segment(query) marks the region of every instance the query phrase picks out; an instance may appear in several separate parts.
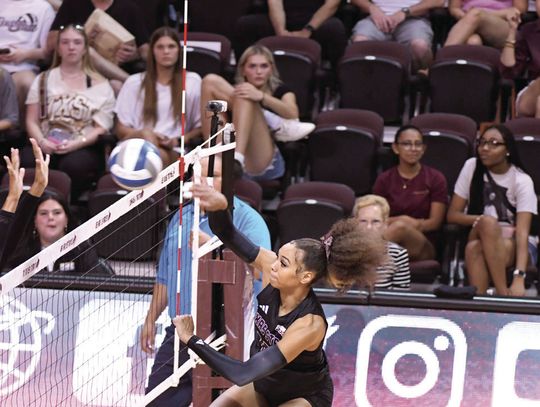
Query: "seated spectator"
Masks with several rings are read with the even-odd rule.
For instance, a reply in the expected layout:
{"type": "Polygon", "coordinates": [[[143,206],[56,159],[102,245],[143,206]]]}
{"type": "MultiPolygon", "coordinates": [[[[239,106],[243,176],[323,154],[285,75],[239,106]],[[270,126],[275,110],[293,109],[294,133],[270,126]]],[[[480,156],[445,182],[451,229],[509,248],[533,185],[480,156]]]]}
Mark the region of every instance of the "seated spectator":
{"type": "Polygon", "coordinates": [[[527,73],[530,82],[518,95],[515,103],[517,116],[540,118],[540,19],[522,25],[521,29],[517,33],[518,22],[514,19],[508,20],[509,32],[501,54],[501,62],[503,66],[503,74],[519,77],[527,73]]]}
{"type": "MultiPolygon", "coordinates": [[[[34,220],[26,230],[17,250],[10,260],[10,268],[15,267],[35,255],[61,238],[76,227],[75,219],[72,215],[66,202],[56,197],[45,193],[39,200],[35,213],[31,216],[34,220]]],[[[94,248],[89,242],[85,241],[63,256],[43,269],[52,272],[76,272],[82,274],[100,274],[109,275],[114,273],[108,264],[99,258],[94,248]]]]}
{"type": "MultiPolygon", "coordinates": [[[[410,273],[408,253],[406,249],[390,241],[386,241],[387,254],[385,263],[376,268],[377,278],[374,288],[385,289],[410,289],[410,273]]],[[[388,220],[390,209],[388,202],[382,197],[375,195],[366,195],[357,199],[353,210],[353,216],[358,222],[361,228],[374,231],[378,233],[382,236],[388,225],[388,220]]]]}
{"type": "Polygon", "coordinates": [[[8,194],[0,211],[0,229],[3,231],[0,234],[0,270],[2,270],[9,257],[13,252],[21,238],[22,232],[28,225],[31,214],[37,206],[38,202],[46,187],[48,182],[48,167],[50,158],[48,155],[44,158],[41,150],[35,140],[31,140],[31,143],[34,155],[36,168],[34,180],[28,192],[23,195],[23,180],[25,171],[20,166],[20,159],[18,149],[11,149],[10,157],[4,156],[8,171],[9,183],[8,194]]]}
{"type": "MultiPolygon", "coordinates": [[[[182,101],[182,76],[180,59],[180,40],[176,31],[167,27],[162,27],[155,31],[151,37],[147,65],[147,71],[130,76],[123,86],[118,96],[115,110],[118,117],[116,128],[116,134],[120,140],[132,138],[143,138],[151,142],[158,147],[165,165],[170,164],[177,159],[178,154],[172,148],[179,146],[179,138],[182,133],[181,123],[182,101]]],[[[201,80],[200,76],[193,72],[188,72],[186,76],[186,117],[185,130],[186,142],[200,135],[200,102],[201,80]]]]}
{"type": "Polygon", "coordinates": [[[486,293],[491,279],[498,295],[524,296],[524,277],[528,262],[536,264],[537,248],[537,238],[529,236],[532,218],[537,212],[537,201],[532,180],[523,170],[512,133],[502,125],[493,125],[484,131],[477,143],[476,157],[467,160],[457,180],[448,213],[448,222],[471,227],[465,252],[465,261],[470,284],[476,286],[479,293],[486,293]],[[505,271],[509,267],[515,267],[514,272],[508,276],[505,271]]]}
{"type": "Polygon", "coordinates": [[[26,95],[39,69],[37,65],[37,61],[49,59],[50,54],[46,42],[49,29],[55,17],[54,9],[45,1],[41,0],[0,0],[0,48],[2,52],[0,56],[0,67],[10,73],[15,84],[21,117],[24,118],[26,95]]]}
{"type": "Polygon", "coordinates": [[[39,75],[34,81],[28,95],[26,124],[29,137],[36,139],[44,152],[51,155],[51,167],[66,172],[73,180],[73,196],[75,197],[100,176],[104,169],[104,161],[102,149],[97,143],[101,135],[109,131],[113,124],[114,93],[107,80],[93,70],[89,57],[87,38],[82,27],[77,25],[65,27],[58,37],[58,44],[51,69],[39,75]]]}
{"type": "Polygon", "coordinates": [[[345,48],[347,41],[344,25],[338,18],[334,16],[340,4],[340,0],[268,0],[268,15],[264,14],[247,15],[239,18],[236,27],[236,37],[234,43],[235,52],[238,59],[250,45],[262,38],[273,35],[311,38],[321,45],[323,59],[327,59],[335,67],[345,48]]]}
{"type": "MultiPolygon", "coordinates": [[[[233,114],[233,122],[236,132],[236,145],[235,158],[239,161],[248,177],[257,180],[267,180],[280,178],[284,174],[285,166],[283,158],[273,139],[280,141],[293,141],[307,136],[314,128],[313,123],[302,123],[297,121],[299,113],[295,95],[287,86],[281,84],[272,54],[265,46],[255,45],[248,48],[238,61],[235,86],[231,85],[223,78],[218,75],[210,74],[203,79],[201,91],[202,109],[206,107],[208,101],[217,99],[226,101],[233,114]]],[[[209,120],[203,120],[202,125],[203,136],[208,137],[210,130],[209,120]]]]}
{"type": "MultiPolygon", "coordinates": [[[[17,98],[15,87],[11,77],[8,72],[1,68],[0,69],[0,143],[4,142],[7,134],[11,130],[17,127],[19,123],[19,118],[17,98]]],[[[2,156],[9,153],[2,147],[0,147],[0,153],[2,156]]]]}
{"type": "Polygon", "coordinates": [[[411,261],[434,259],[436,255],[435,244],[439,232],[444,221],[448,199],[447,183],[443,174],[435,169],[420,163],[426,147],[423,141],[423,136],[419,129],[411,125],[406,125],[398,129],[392,148],[393,152],[397,155],[399,162],[397,166],[393,167],[379,175],[373,187],[373,193],[385,197],[390,205],[390,217],[388,221],[388,226],[384,233],[384,238],[389,241],[395,242],[408,250],[411,261]]]}
{"type": "Polygon", "coordinates": [[[521,13],[527,12],[527,0],[450,0],[448,8],[450,13],[457,21],[448,34],[445,46],[450,45],[464,44],[477,45],[486,45],[494,47],[498,49],[502,49],[510,29],[508,21],[513,20],[519,24],[521,13]]]}
{"type": "Polygon", "coordinates": [[[124,81],[128,78],[129,74],[137,71],[136,62],[146,59],[148,51],[148,34],[142,13],[136,4],[129,0],[63,0],[51,28],[47,42],[50,49],[54,48],[57,41],[57,37],[61,27],[71,24],[79,24],[84,25],[88,18],[96,8],[103,10],[134,36],[136,45],[124,44],[117,50],[115,63],[110,61],[99,54],[94,48],[90,48],[91,60],[97,71],[110,80],[114,90],[117,94],[124,81]]]}
{"type": "Polygon", "coordinates": [[[413,70],[424,69],[428,68],[433,58],[432,49],[433,32],[428,18],[428,13],[431,8],[444,6],[444,2],[440,0],[410,0],[398,2],[387,0],[352,0],[352,3],[370,16],[359,21],[353,29],[352,41],[376,40],[381,41],[396,41],[400,43],[407,44],[410,48],[413,59],[413,70]]]}

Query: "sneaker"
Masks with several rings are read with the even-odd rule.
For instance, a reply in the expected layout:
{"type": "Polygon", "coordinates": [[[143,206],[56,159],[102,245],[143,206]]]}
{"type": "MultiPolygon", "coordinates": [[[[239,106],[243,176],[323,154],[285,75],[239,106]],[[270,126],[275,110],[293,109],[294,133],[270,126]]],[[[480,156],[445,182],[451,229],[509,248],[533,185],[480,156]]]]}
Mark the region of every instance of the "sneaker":
{"type": "Polygon", "coordinates": [[[315,124],[307,122],[301,122],[297,119],[283,119],[281,126],[274,134],[275,141],[290,142],[299,140],[307,137],[315,128],[315,124]]]}

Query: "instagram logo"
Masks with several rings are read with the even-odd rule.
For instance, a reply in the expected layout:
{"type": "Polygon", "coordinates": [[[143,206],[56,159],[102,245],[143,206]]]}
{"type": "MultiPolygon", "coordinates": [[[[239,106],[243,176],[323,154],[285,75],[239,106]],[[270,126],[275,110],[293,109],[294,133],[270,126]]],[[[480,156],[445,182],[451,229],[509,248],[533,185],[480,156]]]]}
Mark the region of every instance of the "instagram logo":
{"type": "Polygon", "coordinates": [[[385,315],[370,321],[362,332],[358,343],[355,384],[355,399],[358,406],[410,405],[425,396],[434,401],[434,405],[459,406],[462,400],[467,356],[467,343],[461,328],[453,322],[445,318],[425,316],[397,315],[385,315]],[[396,338],[411,337],[396,344],[396,338]]]}
{"type": "MultiPolygon", "coordinates": [[[[497,340],[494,367],[492,395],[492,407],[508,406],[510,404],[515,407],[539,405],[539,400],[521,397],[516,393],[516,374],[519,357],[523,352],[533,350],[537,351],[540,350],[540,323],[528,322],[511,322],[500,329],[497,340]]],[[[533,377],[533,384],[537,377],[533,377]]]]}

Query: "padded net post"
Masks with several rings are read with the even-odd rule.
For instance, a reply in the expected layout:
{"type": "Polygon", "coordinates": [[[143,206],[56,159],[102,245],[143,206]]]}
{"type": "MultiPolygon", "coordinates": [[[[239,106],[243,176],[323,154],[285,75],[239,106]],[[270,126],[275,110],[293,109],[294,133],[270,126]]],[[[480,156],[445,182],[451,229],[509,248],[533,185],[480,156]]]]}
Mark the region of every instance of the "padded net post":
{"type": "MultiPolygon", "coordinates": [[[[211,298],[212,284],[218,283],[223,285],[224,295],[224,318],[227,341],[226,354],[236,359],[245,360],[249,355],[249,345],[254,337],[252,329],[254,317],[253,296],[253,279],[251,270],[243,261],[228,249],[224,253],[224,260],[214,260],[207,256],[200,260],[199,273],[198,304],[206,304],[198,309],[197,330],[199,336],[206,337],[211,333],[212,310],[222,304],[208,304],[208,298],[211,298]]],[[[206,407],[211,404],[213,390],[220,390],[228,388],[232,385],[229,381],[222,377],[212,375],[212,370],[205,365],[199,365],[193,371],[193,407],[206,407]]]]}

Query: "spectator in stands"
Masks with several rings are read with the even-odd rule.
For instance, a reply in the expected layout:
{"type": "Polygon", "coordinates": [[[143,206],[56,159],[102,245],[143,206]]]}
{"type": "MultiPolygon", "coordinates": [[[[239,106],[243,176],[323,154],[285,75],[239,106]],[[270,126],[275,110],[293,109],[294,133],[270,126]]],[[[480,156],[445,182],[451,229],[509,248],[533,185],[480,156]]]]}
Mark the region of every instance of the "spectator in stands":
{"type": "MultiPolygon", "coordinates": [[[[152,390],[173,372],[173,358],[174,326],[171,321],[176,315],[176,292],[178,241],[178,226],[179,216],[177,211],[169,224],[159,262],[156,282],[153,289],[152,298],[141,335],[141,346],[143,351],[150,354],[154,352],[154,345],[156,330],[156,321],[167,305],[171,322],[170,326],[166,328],[165,338],[156,355],[152,372],[149,378],[147,392],[152,390]]],[[[268,229],[261,216],[247,204],[235,197],[234,202],[233,219],[234,225],[257,244],[265,248],[270,249],[270,238],[268,229]]],[[[191,250],[188,244],[193,223],[193,205],[189,204],[182,212],[182,256],[181,260],[182,280],[180,289],[181,295],[180,313],[190,312],[189,296],[183,293],[191,292],[189,286],[191,279],[191,250]]],[[[191,370],[182,378],[178,387],[168,389],[148,406],[171,407],[184,407],[190,405],[192,396],[191,370]]],[[[213,181],[214,188],[221,191],[221,160],[216,156],[213,181]]],[[[213,236],[207,221],[207,215],[202,215],[200,222],[200,230],[208,235],[213,236]]],[[[180,364],[188,360],[187,351],[182,344],[180,355],[180,364]]],[[[208,165],[208,160],[202,160],[202,167],[203,175],[207,175],[208,165]]]]}
{"type": "Polygon", "coordinates": [[[50,53],[47,47],[47,35],[55,16],[54,9],[44,0],[0,0],[0,67],[4,69],[10,73],[15,84],[21,117],[24,118],[26,95],[39,69],[37,63],[41,60],[49,60],[50,53]]]}
{"type": "Polygon", "coordinates": [[[135,45],[125,44],[118,48],[114,62],[110,61],[102,56],[91,46],[90,53],[92,62],[98,71],[110,81],[116,93],[120,90],[122,83],[128,78],[129,74],[138,71],[138,61],[147,59],[148,47],[148,34],[142,13],[136,4],[129,0],[63,0],[53,24],[47,41],[50,49],[54,48],[57,41],[57,37],[61,27],[71,24],[77,24],[84,25],[88,18],[95,9],[102,9],[135,37],[135,45]]]}
{"type": "MultiPolygon", "coordinates": [[[[300,139],[308,135],[316,127],[311,123],[298,122],[298,108],[295,95],[286,85],[281,84],[272,53],[265,46],[253,45],[246,50],[238,62],[236,76],[236,85],[234,86],[218,75],[210,74],[204,77],[201,90],[202,114],[206,113],[206,106],[208,101],[217,99],[226,101],[233,114],[233,122],[236,132],[236,148],[235,157],[242,166],[247,176],[256,180],[276,179],[282,176],[285,170],[284,160],[274,141],[291,141],[300,139]]],[[[210,122],[203,121],[202,126],[203,136],[208,137],[210,130],[210,122]]]]}
{"type": "Polygon", "coordinates": [[[520,30],[517,33],[518,21],[514,19],[508,20],[509,30],[501,55],[501,62],[503,66],[503,74],[510,75],[516,77],[521,77],[526,73],[530,82],[518,95],[515,103],[517,116],[532,117],[540,118],[540,19],[522,25],[520,30]]]}
{"type": "Polygon", "coordinates": [[[19,123],[19,117],[17,96],[14,83],[8,72],[1,68],[0,69],[0,141],[3,141],[3,136],[8,131],[17,127],[19,123]]]}
{"type": "Polygon", "coordinates": [[[432,49],[433,32],[428,17],[429,10],[436,7],[441,7],[445,4],[443,0],[411,0],[403,1],[381,0],[352,0],[352,3],[370,16],[359,21],[353,29],[352,42],[369,40],[388,41],[392,40],[409,46],[413,59],[413,70],[424,69],[428,68],[433,58],[432,49]]]}
{"type": "MultiPolygon", "coordinates": [[[[180,52],[180,40],[176,31],[168,27],[162,27],[155,31],[152,36],[150,42],[151,51],[148,56],[146,73],[140,73],[130,76],[123,86],[118,96],[115,110],[117,114],[116,134],[120,140],[132,138],[143,138],[153,143],[160,151],[163,161],[167,165],[177,159],[177,154],[172,148],[179,146],[179,138],[182,132],[181,125],[182,99],[182,77],[181,66],[179,62],[180,52]]],[[[200,101],[201,79],[199,75],[193,72],[188,72],[186,76],[186,142],[200,135],[200,101]]]]}
{"type": "Polygon", "coordinates": [[[59,34],[57,48],[51,69],[39,75],[34,81],[28,95],[26,124],[29,137],[36,139],[44,152],[52,155],[51,167],[67,173],[75,181],[72,193],[75,197],[99,177],[104,169],[103,151],[97,143],[100,136],[110,130],[113,124],[114,93],[107,80],[93,70],[88,53],[88,42],[82,26],[72,25],[63,28],[59,34]]]}
{"type": "Polygon", "coordinates": [[[536,265],[537,247],[537,238],[529,236],[532,218],[537,212],[537,201],[532,180],[523,170],[512,133],[504,125],[492,125],[486,129],[478,140],[476,156],[466,161],[456,183],[448,214],[448,222],[471,227],[465,252],[465,260],[470,284],[476,286],[480,293],[486,293],[491,279],[498,294],[520,296],[525,293],[524,279],[528,261],[536,265]],[[506,268],[514,266],[515,270],[507,277],[506,268]],[[508,288],[507,282],[511,283],[508,288]]]}
{"type": "Polygon", "coordinates": [[[236,27],[236,35],[234,46],[237,59],[251,45],[262,38],[273,35],[311,38],[321,45],[323,58],[329,60],[334,67],[343,53],[347,42],[344,25],[338,18],[334,16],[340,4],[340,0],[268,0],[268,15],[264,14],[247,15],[239,18],[236,27]]]}
{"type": "MultiPolygon", "coordinates": [[[[16,252],[10,260],[10,268],[15,267],[54,243],[76,227],[76,222],[66,202],[57,196],[46,193],[39,199],[37,208],[32,217],[34,221],[27,228],[16,252]]],[[[45,267],[42,271],[55,272],[76,272],[82,274],[100,274],[109,275],[114,273],[108,264],[103,260],[99,259],[93,246],[87,241],[80,243],[75,241],[75,247],[59,259],[45,267]]]]}
{"type": "MultiPolygon", "coordinates": [[[[386,241],[387,255],[384,263],[377,268],[377,279],[375,284],[375,288],[390,289],[410,289],[410,273],[408,253],[406,249],[390,241],[386,241]]],[[[388,219],[390,211],[389,205],[385,198],[375,195],[366,195],[357,199],[353,211],[353,215],[357,220],[361,228],[378,232],[382,236],[388,225],[388,219]]]]}
{"type": "Polygon", "coordinates": [[[486,45],[502,49],[509,32],[509,26],[508,21],[513,20],[519,24],[521,14],[527,12],[527,0],[450,0],[448,8],[450,13],[457,21],[448,34],[445,46],[450,45],[464,44],[477,45],[486,45]]]}
{"type": "Polygon", "coordinates": [[[10,157],[4,156],[8,171],[9,177],[9,185],[8,194],[0,211],[0,229],[3,231],[0,234],[0,270],[3,270],[5,264],[20,240],[23,231],[27,226],[31,218],[31,214],[37,206],[39,197],[43,194],[48,182],[48,174],[49,156],[44,157],[40,148],[35,140],[31,140],[32,147],[35,159],[35,163],[36,169],[33,183],[28,192],[20,199],[23,192],[23,187],[24,169],[20,167],[19,151],[16,149],[11,149],[10,157]]]}
{"type": "Polygon", "coordinates": [[[386,240],[397,243],[407,249],[411,261],[433,259],[436,255],[435,243],[437,239],[437,235],[444,221],[448,199],[447,183],[443,174],[436,169],[423,165],[420,161],[426,148],[421,131],[417,127],[410,125],[406,125],[398,129],[392,148],[393,152],[397,155],[399,162],[397,166],[393,167],[379,175],[373,187],[373,193],[385,197],[390,205],[390,217],[388,221],[388,226],[383,235],[386,240]]]}

